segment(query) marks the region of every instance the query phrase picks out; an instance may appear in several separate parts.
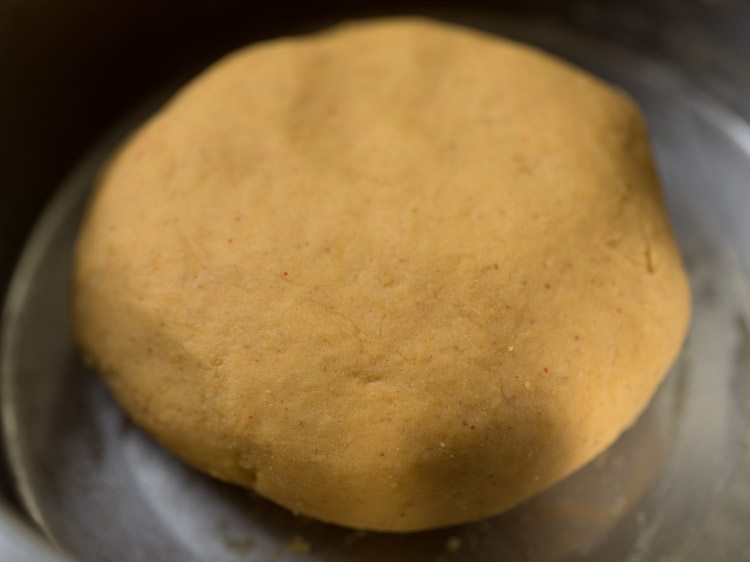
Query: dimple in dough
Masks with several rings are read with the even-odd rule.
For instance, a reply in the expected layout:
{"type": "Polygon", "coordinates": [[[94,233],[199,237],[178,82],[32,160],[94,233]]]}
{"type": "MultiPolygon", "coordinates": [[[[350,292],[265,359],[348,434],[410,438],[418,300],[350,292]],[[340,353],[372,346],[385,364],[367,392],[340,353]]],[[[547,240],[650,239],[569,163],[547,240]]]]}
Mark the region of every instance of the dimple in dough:
{"type": "Polygon", "coordinates": [[[248,488],[299,513],[348,526],[375,530],[412,531],[471,521],[503,511],[565,477],[606,448],[643,410],[680,349],[689,319],[689,287],[665,212],[641,114],[629,97],[588,74],[533,48],[464,28],[422,19],[389,19],[350,24],[307,37],[276,40],[245,48],[224,58],[193,81],[125,143],[102,176],[80,234],[75,259],[73,317],[76,338],[125,410],[168,449],[201,471],[248,488]]]}

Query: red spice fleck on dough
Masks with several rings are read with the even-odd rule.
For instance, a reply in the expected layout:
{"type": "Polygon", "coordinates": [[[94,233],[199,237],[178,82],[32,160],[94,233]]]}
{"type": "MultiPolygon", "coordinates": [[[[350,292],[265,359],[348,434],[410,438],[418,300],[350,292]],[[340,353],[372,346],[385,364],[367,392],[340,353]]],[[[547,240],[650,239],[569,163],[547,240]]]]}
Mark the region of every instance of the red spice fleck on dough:
{"type": "Polygon", "coordinates": [[[288,271],[287,273],[286,271],[281,274],[284,276],[288,276],[288,271]]]}
{"type": "Polygon", "coordinates": [[[544,372],[547,373],[549,372],[549,369],[546,367],[544,367],[544,372]]]}

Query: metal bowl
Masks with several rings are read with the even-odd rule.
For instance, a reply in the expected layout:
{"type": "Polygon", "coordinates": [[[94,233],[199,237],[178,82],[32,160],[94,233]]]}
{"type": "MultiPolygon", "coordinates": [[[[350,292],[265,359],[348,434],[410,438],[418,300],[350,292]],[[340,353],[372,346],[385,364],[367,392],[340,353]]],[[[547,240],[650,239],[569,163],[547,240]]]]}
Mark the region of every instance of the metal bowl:
{"type": "MultiPolygon", "coordinates": [[[[199,20],[192,21],[194,35],[166,31],[183,41],[141,66],[134,62],[119,75],[125,94],[99,97],[89,117],[82,106],[77,114],[89,139],[63,144],[60,131],[51,131],[46,150],[68,155],[59,162],[79,161],[36,224],[12,278],[3,318],[1,395],[5,445],[22,506],[49,540],[79,560],[122,562],[323,560],[330,561],[497,561],[750,561],[750,385],[750,221],[750,128],[744,94],[750,94],[750,79],[728,37],[734,20],[718,18],[724,4],[709,9],[689,2],[625,3],[567,2],[560,8],[541,3],[435,11],[423,5],[410,10],[464,23],[539,45],[623,87],[637,98],[646,111],[673,221],[690,272],[695,310],[692,327],[683,353],[646,413],[614,446],[573,476],[506,514],[471,525],[408,535],[357,532],[297,517],[257,497],[206,478],[181,464],[128,422],[96,377],[82,366],[70,341],[67,306],[71,249],[85,201],[97,169],[115,145],[188,77],[222,52],[261,36],[317,27],[356,11],[342,4],[317,18],[311,11],[288,15],[278,5],[245,27],[237,19],[250,11],[225,1],[204,16],[217,35],[197,32],[199,20]],[[170,85],[151,74],[165,58],[177,61],[170,85]],[[136,107],[105,135],[102,130],[130,105],[136,107]],[[276,22],[259,33],[259,21],[276,22]]],[[[63,560],[27,530],[16,540],[0,540],[2,559],[63,560]]],[[[30,201],[7,189],[5,199],[29,215],[44,197],[30,201]]],[[[32,170],[22,182],[53,187],[54,175],[32,170]]],[[[0,516],[0,539],[20,531],[6,513],[0,516]]],[[[145,29],[161,30],[169,14],[157,11],[145,29]]],[[[198,17],[197,7],[188,2],[182,17],[198,17]]],[[[739,3],[731,15],[750,15],[739,3]]],[[[131,14],[138,9],[110,3],[131,14]]],[[[110,95],[118,82],[102,86],[110,95]]],[[[22,160],[9,168],[23,170],[22,160]]],[[[100,8],[99,19],[111,13],[100,8]]]]}

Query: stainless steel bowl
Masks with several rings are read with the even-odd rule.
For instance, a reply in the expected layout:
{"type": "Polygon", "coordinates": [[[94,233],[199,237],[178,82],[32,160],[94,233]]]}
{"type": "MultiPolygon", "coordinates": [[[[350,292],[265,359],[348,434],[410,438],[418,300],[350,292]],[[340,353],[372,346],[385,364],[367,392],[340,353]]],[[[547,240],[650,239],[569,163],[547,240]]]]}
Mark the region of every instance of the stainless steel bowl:
{"type": "Polygon", "coordinates": [[[401,560],[658,561],[750,561],[750,335],[750,220],[750,45],[743,45],[743,27],[750,22],[750,7],[740,0],[623,2],[585,0],[570,2],[515,2],[437,10],[425,3],[407,10],[461,22],[537,44],[629,90],[646,110],[672,217],[690,271],[695,307],[693,326],[682,356],[643,418],[610,449],[576,475],[508,513],[477,524],[412,535],[360,533],[296,517],[269,503],[203,477],[179,463],[128,422],[95,377],[80,365],[68,334],[67,301],[71,246],[93,174],[115,144],[193,73],[225,51],[258,38],[313,29],[344,17],[402,11],[393,6],[336,3],[293,10],[288,3],[183,2],[13,3],[0,7],[0,70],[11,86],[0,91],[0,120],[11,125],[0,132],[2,218],[6,229],[0,250],[3,280],[11,280],[3,320],[1,402],[6,447],[16,485],[6,487],[9,504],[0,504],[0,560],[63,560],[67,556],[50,548],[53,542],[78,560],[141,561],[401,560]],[[12,264],[36,214],[53,191],[57,192],[35,225],[16,268],[12,264]],[[21,508],[46,537],[22,526],[11,503],[17,492],[21,508]]]}

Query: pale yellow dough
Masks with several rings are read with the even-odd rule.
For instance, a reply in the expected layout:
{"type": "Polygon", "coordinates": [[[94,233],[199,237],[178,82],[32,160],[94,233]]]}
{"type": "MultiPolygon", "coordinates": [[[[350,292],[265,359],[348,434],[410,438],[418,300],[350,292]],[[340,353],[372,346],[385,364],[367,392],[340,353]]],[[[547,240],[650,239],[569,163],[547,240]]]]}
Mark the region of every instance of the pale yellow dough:
{"type": "Polygon", "coordinates": [[[641,114],[629,97],[591,76],[535,49],[464,28],[420,19],[390,19],[345,25],[317,35],[260,43],[227,56],[192,82],[126,143],[103,174],[77,244],[72,313],[76,338],[125,410],[172,452],[202,471],[251,489],[299,513],[357,528],[405,531],[462,523],[499,513],[560,480],[606,448],[642,411],[678,352],[689,320],[689,285],[667,220],[641,114]]]}

